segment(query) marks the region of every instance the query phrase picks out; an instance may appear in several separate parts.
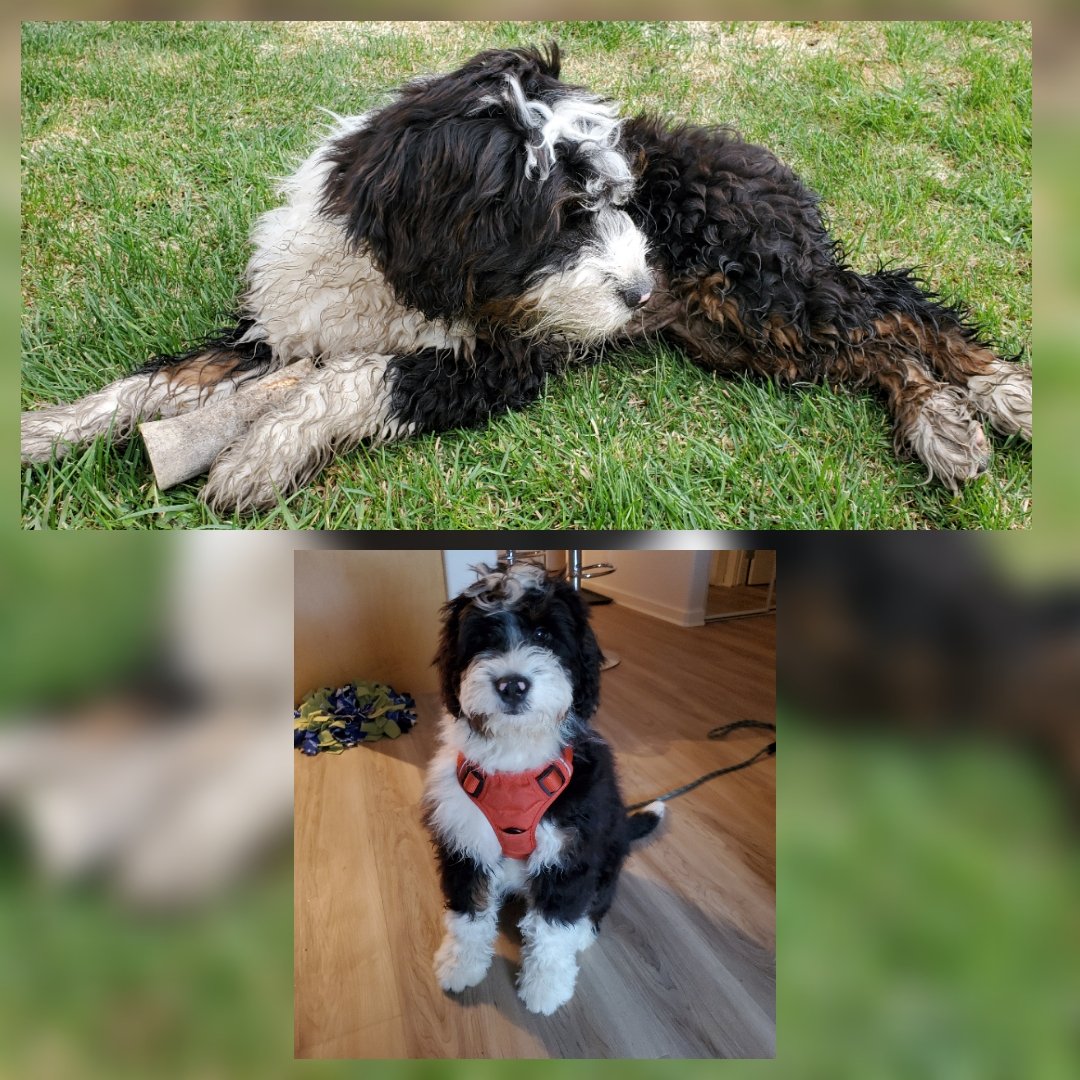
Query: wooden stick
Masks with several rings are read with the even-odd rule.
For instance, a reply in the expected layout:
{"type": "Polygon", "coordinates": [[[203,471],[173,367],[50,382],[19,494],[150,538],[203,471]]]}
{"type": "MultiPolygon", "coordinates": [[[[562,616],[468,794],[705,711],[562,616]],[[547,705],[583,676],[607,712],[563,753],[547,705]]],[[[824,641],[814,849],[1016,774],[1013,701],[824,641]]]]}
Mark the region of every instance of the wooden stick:
{"type": "Polygon", "coordinates": [[[251,381],[231,395],[177,416],[140,424],[139,429],[151,463],[158,488],[164,490],[206,472],[225,447],[245,432],[256,418],[282,400],[293,388],[313,371],[312,359],[304,359],[260,379],[251,381]]]}

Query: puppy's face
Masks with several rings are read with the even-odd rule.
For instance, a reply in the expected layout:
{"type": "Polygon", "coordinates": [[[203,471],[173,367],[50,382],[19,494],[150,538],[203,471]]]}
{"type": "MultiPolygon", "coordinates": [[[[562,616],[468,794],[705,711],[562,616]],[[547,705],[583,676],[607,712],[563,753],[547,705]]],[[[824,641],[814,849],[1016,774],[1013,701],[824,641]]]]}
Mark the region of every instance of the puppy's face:
{"type": "Polygon", "coordinates": [[[555,730],[570,717],[584,723],[595,709],[598,689],[600,654],[581,599],[562,582],[549,582],[538,568],[520,565],[491,572],[446,607],[441,647],[438,656],[446,708],[467,720],[476,733],[496,738],[527,730],[534,734],[543,729],[555,730]]]}
{"type": "Polygon", "coordinates": [[[476,730],[493,733],[519,724],[531,727],[555,728],[562,724],[571,708],[573,697],[570,673],[554,648],[553,634],[540,622],[508,612],[483,613],[474,608],[463,620],[462,652],[468,658],[461,675],[458,692],[461,710],[476,730]]]}
{"type": "Polygon", "coordinates": [[[456,72],[407,85],[392,104],[371,114],[364,126],[333,143],[329,156],[333,164],[324,193],[324,209],[343,218],[350,238],[369,251],[400,300],[433,319],[486,321],[528,333],[586,342],[614,334],[648,298],[652,288],[645,238],[622,207],[633,192],[634,180],[619,138],[620,122],[614,107],[584,89],[559,82],[558,50],[546,54],[533,50],[495,50],[478,55],[456,72]]]}

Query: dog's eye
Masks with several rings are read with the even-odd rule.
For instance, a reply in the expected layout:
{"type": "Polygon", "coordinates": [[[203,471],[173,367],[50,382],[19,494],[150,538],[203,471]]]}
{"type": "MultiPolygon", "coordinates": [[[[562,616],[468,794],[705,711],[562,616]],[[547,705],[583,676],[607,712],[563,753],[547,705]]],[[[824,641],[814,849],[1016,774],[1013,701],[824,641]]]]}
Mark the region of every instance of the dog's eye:
{"type": "Polygon", "coordinates": [[[551,633],[545,627],[539,626],[534,629],[532,634],[533,640],[539,643],[548,643],[551,639],[551,633]]]}

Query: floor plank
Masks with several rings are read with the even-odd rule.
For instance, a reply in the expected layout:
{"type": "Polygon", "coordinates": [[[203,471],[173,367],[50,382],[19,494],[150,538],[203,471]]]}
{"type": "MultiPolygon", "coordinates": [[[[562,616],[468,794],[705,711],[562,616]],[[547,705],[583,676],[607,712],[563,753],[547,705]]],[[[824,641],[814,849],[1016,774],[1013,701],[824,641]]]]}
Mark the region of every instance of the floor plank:
{"type": "MultiPolygon", "coordinates": [[[[517,901],[504,911],[496,959],[485,981],[460,995],[444,995],[433,979],[430,960],[441,936],[441,901],[432,853],[417,816],[424,766],[434,744],[438,702],[431,696],[419,698],[420,722],[404,737],[313,759],[297,754],[295,849],[296,1056],[307,1058],[660,1058],[772,1057],[775,1047],[775,760],[770,758],[672,800],[665,823],[630,858],[599,939],[583,956],[576,997],[550,1018],[527,1013],[513,990],[520,950],[517,901]]],[[[649,798],[716,768],[743,760],[772,738],[767,733],[739,731],[724,741],[706,741],[707,730],[740,717],[772,721],[775,710],[775,617],[763,615],[685,630],[614,604],[591,609],[600,644],[621,661],[602,676],[602,705],[594,723],[616,749],[623,793],[629,802],[649,798]]]]}

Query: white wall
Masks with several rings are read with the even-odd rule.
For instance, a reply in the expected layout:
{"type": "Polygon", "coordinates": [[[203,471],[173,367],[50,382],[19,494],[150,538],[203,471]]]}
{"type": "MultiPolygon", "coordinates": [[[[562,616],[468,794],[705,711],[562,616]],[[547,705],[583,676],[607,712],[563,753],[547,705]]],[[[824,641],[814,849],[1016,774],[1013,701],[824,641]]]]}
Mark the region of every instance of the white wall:
{"type": "Polygon", "coordinates": [[[588,550],[582,553],[582,563],[607,562],[616,566],[616,572],[605,577],[583,581],[583,586],[636,610],[682,626],[698,626],[704,624],[710,564],[713,552],[707,551],[588,550]]]}
{"type": "Polygon", "coordinates": [[[493,550],[443,550],[442,555],[446,582],[447,600],[454,598],[477,579],[471,567],[481,563],[493,566],[497,563],[497,552],[493,550]]]}

